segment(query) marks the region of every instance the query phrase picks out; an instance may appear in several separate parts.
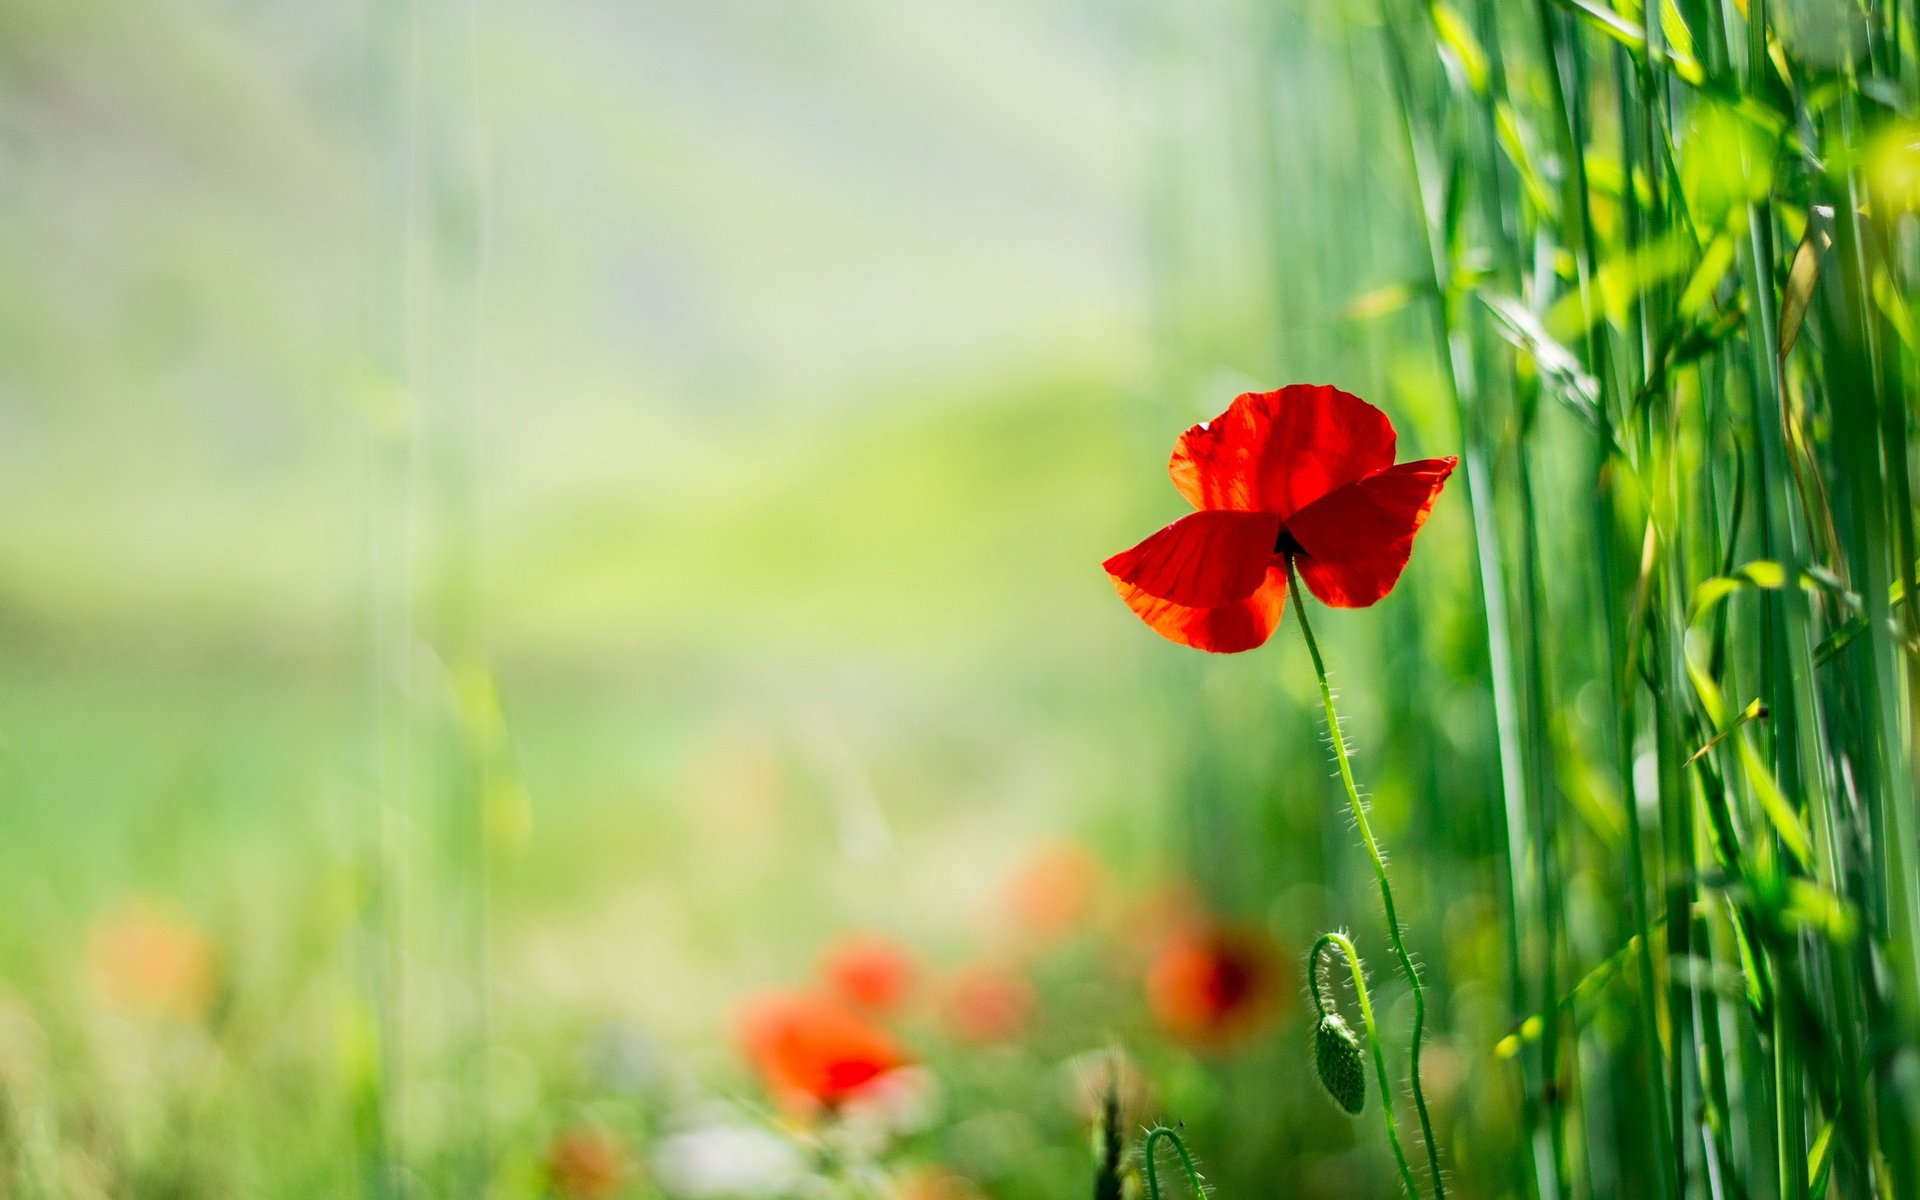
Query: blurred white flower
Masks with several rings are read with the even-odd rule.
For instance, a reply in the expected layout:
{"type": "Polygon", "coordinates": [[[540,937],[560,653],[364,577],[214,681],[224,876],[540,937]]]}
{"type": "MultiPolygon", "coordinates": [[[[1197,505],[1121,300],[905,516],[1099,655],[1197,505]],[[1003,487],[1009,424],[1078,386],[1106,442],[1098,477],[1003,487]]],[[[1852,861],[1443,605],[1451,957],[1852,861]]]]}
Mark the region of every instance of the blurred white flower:
{"type": "Polygon", "coordinates": [[[673,1134],[656,1143],[652,1156],[653,1177],[668,1194],[701,1199],[762,1197],[790,1191],[805,1172],[801,1156],[790,1142],[762,1129],[738,1125],[713,1125],[673,1134]]]}

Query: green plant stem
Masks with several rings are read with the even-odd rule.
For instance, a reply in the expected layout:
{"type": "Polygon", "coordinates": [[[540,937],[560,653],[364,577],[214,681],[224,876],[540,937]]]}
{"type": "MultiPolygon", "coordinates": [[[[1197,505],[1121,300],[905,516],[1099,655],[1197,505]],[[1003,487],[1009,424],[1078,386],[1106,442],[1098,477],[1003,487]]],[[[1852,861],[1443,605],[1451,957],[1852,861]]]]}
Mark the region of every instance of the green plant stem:
{"type": "MultiPolygon", "coordinates": [[[[1337,766],[1356,827],[1366,847],[1381,892],[1390,941],[1401,970],[1408,980],[1414,1009],[1410,1043],[1410,1074],[1411,1090],[1425,1146],[1436,1200],[1445,1200],[1445,1187],[1421,1079],[1420,1062],[1425,1016],[1424,989],[1403,938],[1384,857],[1373,832],[1356,785],[1325,666],[1307,614],[1307,604],[1291,554],[1287,557],[1288,585],[1295,601],[1296,617],[1315,670],[1337,766]]],[[[1383,1095],[1383,1105],[1389,1103],[1390,1093],[1383,1095]]]]}
{"type": "Polygon", "coordinates": [[[1143,1149],[1147,1187],[1150,1200],[1161,1200],[1161,1193],[1157,1175],[1156,1144],[1162,1140],[1170,1141],[1184,1168],[1193,1196],[1197,1198],[1205,1196],[1204,1184],[1192,1157],[1183,1140],[1174,1129],[1164,1126],[1156,1126],[1147,1133],[1143,1149]]]}
{"type": "Polygon", "coordinates": [[[1380,1109],[1387,1136],[1404,1184],[1410,1196],[1418,1197],[1420,1193],[1402,1145],[1393,1113],[1392,1099],[1393,1091],[1360,958],[1354,945],[1346,936],[1338,933],[1324,933],[1318,938],[1310,952],[1308,962],[1311,993],[1319,1017],[1326,1016],[1330,1006],[1323,996],[1319,965],[1320,953],[1328,946],[1336,946],[1345,956],[1374,1064],[1381,1096],[1380,1109]]]}

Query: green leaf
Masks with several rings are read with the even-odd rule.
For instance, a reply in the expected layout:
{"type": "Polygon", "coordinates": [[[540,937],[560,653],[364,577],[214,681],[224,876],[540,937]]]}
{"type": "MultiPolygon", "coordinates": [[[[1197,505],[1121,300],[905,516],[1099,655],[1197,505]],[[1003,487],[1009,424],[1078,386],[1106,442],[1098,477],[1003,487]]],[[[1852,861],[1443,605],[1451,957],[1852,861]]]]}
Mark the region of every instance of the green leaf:
{"type": "MultiPolygon", "coordinates": [[[[1598,0],[1557,0],[1562,6],[1584,17],[1610,38],[1644,56],[1648,48],[1644,27],[1623,16],[1598,0]]],[[[1704,82],[1704,72],[1692,54],[1673,46],[1665,56],[1665,65],[1683,81],[1698,86],[1704,82]]]]}
{"type": "Polygon", "coordinates": [[[1797,925],[1816,931],[1838,944],[1845,944],[1851,941],[1857,930],[1857,919],[1852,909],[1835,894],[1809,879],[1794,876],[1786,881],[1786,902],[1781,911],[1782,917],[1797,925]]]}
{"type": "Polygon", "coordinates": [[[1771,1004],[1769,977],[1766,973],[1765,958],[1756,950],[1745,920],[1735,919],[1728,922],[1732,931],[1744,981],[1747,1001],[1755,1014],[1767,1014],[1771,1004]]]}
{"type": "MultiPolygon", "coordinates": [[[[1637,934],[1628,938],[1625,944],[1592,968],[1570,990],[1555,1001],[1553,1012],[1575,1012],[1574,1028],[1579,1028],[1578,1009],[1594,1000],[1640,949],[1640,938],[1637,934]]],[[[1548,1026],[1544,1014],[1534,1014],[1524,1019],[1496,1044],[1494,1053],[1504,1059],[1515,1057],[1524,1046],[1539,1041],[1548,1026]]],[[[1658,930],[1664,926],[1667,917],[1658,914],[1649,923],[1650,930],[1658,930]]]]}
{"type": "Polygon", "coordinates": [[[1437,37],[1441,45],[1458,68],[1469,88],[1477,95],[1485,95],[1489,67],[1487,55],[1469,24],[1456,10],[1441,0],[1437,0],[1430,7],[1437,37]]]}
{"type": "Polygon", "coordinates": [[[1824,1200],[1830,1186],[1832,1162],[1830,1153],[1836,1124],[1834,1118],[1828,1117],[1810,1150],[1808,1158],[1809,1200],[1824,1200]]]}
{"type": "MultiPolygon", "coordinates": [[[[1629,306],[1647,289],[1678,276],[1693,264],[1693,249],[1691,241],[1677,231],[1616,256],[1600,266],[1593,277],[1604,315],[1618,326],[1626,323],[1629,306]]],[[[1590,310],[1578,293],[1569,293],[1550,307],[1543,322],[1547,330],[1563,341],[1585,335],[1602,313],[1590,310]]]]}
{"type": "MultiPolygon", "coordinates": [[[[1696,585],[1689,608],[1689,623],[1696,623],[1714,606],[1736,592],[1747,589],[1777,590],[1787,585],[1788,575],[1784,565],[1770,560],[1756,560],[1745,564],[1728,575],[1712,577],[1696,585]]],[[[1810,576],[1802,574],[1800,582],[1810,589],[1816,584],[1810,576]]]]}
{"type": "Polygon", "coordinates": [[[1670,55],[1677,55],[1689,60],[1696,59],[1694,43],[1691,31],[1674,0],[1663,0],[1661,8],[1661,28],[1670,55]]]}
{"type": "MultiPolygon", "coordinates": [[[[1814,656],[1816,664],[1825,664],[1867,629],[1867,619],[1864,613],[1855,615],[1836,629],[1815,648],[1814,656]]],[[[1906,603],[1908,597],[1903,581],[1897,580],[1889,587],[1889,609],[1897,610],[1906,603]]]]}
{"type": "Polygon", "coordinates": [[[1745,227],[1740,219],[1748,205],[1768,195],[1774,179],[1773,164],[1782,131],[1777,123],[1760,119],[1751,111],[1714,99],[1692,106],[1681,134],[1680,184],[1690,212],[1704,234],[1736,235],[1745,227]]]}
{"type": "MultiPolygon", "coordinates": [[[[1743,728],[1735,728],[1731,735],[1742,772],[1755,799],[1787,851],[1803,866],[1811,860],[1811,839],[1793,806],[1743,728]]],[[[1686,657],[1686,670],[1708,720],[1717,728],[1728,728],[1732,714],[1722,691],[1690,651],[1686,657]]]]}
{"type": "Polygon", "coordinates": [[[1872,295],[1879,308],[1889,321],[1902,344],[1910,355],[1920,355],[1920,329],[1916,329],[1912,311],[1899,288],[1894,286],[1886,271],[1875,272],[1872,284],[1872,295]]]}
{"type": "Polygon", "coordinates": [[[1760,719],[1767,715],[1767,710],[1757,697],[1749,702],[1730,726],[1722,730],[1698,749],[1686,762],[1689,766],[1705,756],[1742,726],[1753,720],[1760,719]]]}
{"type": "Polygon", "coordinates": [[[1557,205],[1553,192],[1534,165],[1525,128],[1519,116],[1509,103],[1502,101],[1495,105],[1495,132],[1498,143],[1513,165],[1530,200],[1538,211],[1551,217],[1557,214],[1557,205]]]}
{"type": "Polygon", "coordinates": [[[1477,294],[1496,319],[1496,327],[1506,340],[1533,357],[1542,374],[1557,384],[1565,399],[1590,423],[1598,424],[1599,382],[1586,372],[1578,356],[1551,335],[1529,308],[1513,297],[1482,291],[1477,294]]]}
{"type": "Polygon", "coordinates": [[[1736,254],[1736,243],[1730,235],[1722,234],[1710,243],[1684,289],[1678,304],[1678,310],[1683,317],[1696,317],[1712,298],[1734,261],[1736,254]]]}

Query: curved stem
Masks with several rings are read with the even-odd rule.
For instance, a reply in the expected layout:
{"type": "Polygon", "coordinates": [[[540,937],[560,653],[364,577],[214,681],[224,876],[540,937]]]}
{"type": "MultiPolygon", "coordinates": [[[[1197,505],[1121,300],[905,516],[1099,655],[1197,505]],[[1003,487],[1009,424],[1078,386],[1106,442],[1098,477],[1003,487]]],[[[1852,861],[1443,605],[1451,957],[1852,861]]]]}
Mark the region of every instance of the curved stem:
{"type": "Polygon", "coordinates": [[[1157,1165],[1155,1152],[1156,1142],[1163,1139],[1171,1141],[1187,1175],[1192,1193],[1196,1200],[1206,1195],[1203,1182],[1189,1151],[1180,1136],[1174,1129],[1164,1126],[1155,1126],[1146,1136],[1144,1147],[1145,1169],[1149,1200],[1162,1200],[1157,1175],[1157,1165]]]}
{"type": "MultiPolygon", "coordinates": [[[[1414,1010],[1410,1044],[1410,1072],[1411,1090],[1425,1146],[1436,1200],[1444,1200],[1445,1188],[1421,1078],[1420,1061],[1425,1015],[1424,989],[1403,938],[1384,857],[1373,832],[1356,785],[1324,663],[1307,614],[1308,607],[1292,555],[1287,556],[1288,585],[1295,601],[1296,617],[1315,670],[1336,761],[1355,824],[1369,855],[1382,897],[1391,945],[1410,987],[1414,1010]]],[[[1390,1093],[1383,1096],[1383,1104],[1389,1103],[1390,1093]]]]}
{"type": "Polygon", "coordinates": [[[1327,1016],[1329,1006],[1323,1000],[1319,964],[1320,952],[1328,946],[1336,946],[1346,958],[1368,1044],[1371,1050],[1381,1095],[1380,1109],[1389,1142],[1408,1195],[1418,1200],[1420,1192],[1401,1143],[1393,1112],[1392,1098],[1393,1090],[1359,956],[1352,942],[1342,933],[1325,933],[1320,936],[1310,952],[1308,965],[1312,997],[1320,1016],[1327,1016]]]}

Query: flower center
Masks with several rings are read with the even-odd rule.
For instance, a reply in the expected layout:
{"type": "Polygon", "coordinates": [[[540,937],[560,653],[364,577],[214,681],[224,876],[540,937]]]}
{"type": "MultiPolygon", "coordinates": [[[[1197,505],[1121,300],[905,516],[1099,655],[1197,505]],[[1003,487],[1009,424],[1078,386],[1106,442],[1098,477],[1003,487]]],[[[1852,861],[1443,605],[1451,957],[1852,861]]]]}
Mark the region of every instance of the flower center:
{"type": "Polygon", "coordinates": [[[1304,550],[1287,528],[1283,525],[1278,532],[1273,549],[1274,554],[1280,556],[1291,556],[1303,554],[1304,550]]]}

